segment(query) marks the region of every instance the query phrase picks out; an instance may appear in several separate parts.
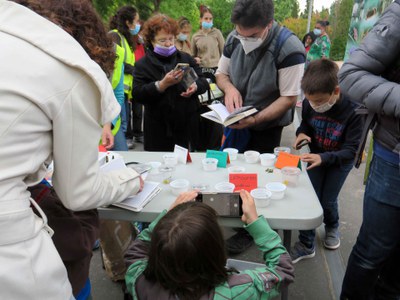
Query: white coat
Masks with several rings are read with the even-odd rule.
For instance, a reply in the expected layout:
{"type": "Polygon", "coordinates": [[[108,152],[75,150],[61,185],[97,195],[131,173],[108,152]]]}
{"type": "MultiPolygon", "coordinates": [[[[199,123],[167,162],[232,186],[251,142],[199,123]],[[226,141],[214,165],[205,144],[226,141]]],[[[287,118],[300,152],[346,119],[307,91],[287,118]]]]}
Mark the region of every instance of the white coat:
{"type": "Polygon", "coordinates": [[[120,107],[116,101],[110,83],[98,65],[92,61],[80,45],[68,34],[57,26],[24,7],[9,1],[0,0],[0,185],[0,299],[56,300],[73,298],[66,271],[47,231],[44,220],[35,216],[30,207],[30,195],[26,187],[39,183],[45,174],[45,163],[54,160],[53,186],[65,207],[74,210],[85,210],[121,201],[139,190],[139,175],[131,169],[105,174],[99,172],[97,147],[101,133],[101,124],[112,121],[118,114],[120,107]]]}

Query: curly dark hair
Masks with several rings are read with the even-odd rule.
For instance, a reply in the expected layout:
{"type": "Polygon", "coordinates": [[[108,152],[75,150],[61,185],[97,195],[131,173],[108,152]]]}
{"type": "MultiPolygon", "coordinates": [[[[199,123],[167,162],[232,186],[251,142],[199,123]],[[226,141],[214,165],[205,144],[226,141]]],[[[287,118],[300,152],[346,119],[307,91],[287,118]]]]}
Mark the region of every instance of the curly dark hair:
{"type": "Polygon", "coordinates": [[[132,49],[135,50],[136,46],[135,39],[130,33],[129,28],[126,24],[126,20],[130,23],[132,23],[138,13],[138,10],[133,6],[124,6],[119,9],[115,15],[111,17],[109,24],[110,31],[111,30],[116,29],[119,33],[123,35],[132,49]]]}
{"type": "Polygon", "coordinates": [[[152,42],[159,31],[163,30],[167,33],[169,33],[175,36],[179,33],[178,24],[175,20],[168,16],[163,14],[156,14],[148,19],[145,23],[143,29],[143,33],[142,35],[146,46],[153,49],[152,42]]]}
{"type": "Polygon", "coordinates": [[[93,7],[90,0],[15,0],[13,1],[27,7],[52,22],[58,25],[71,35],[84,49],[88,54],[92,60],[96,62],[109,77],[114,67],[115,55],[113,48],[113,44],[111,40],[107,35],[106,29],[99,16],[93,7]]]}
{"type": "Polygon", "coordinates": [[[190,299],[198,299],[216,286],[226,281],[229,273],[225,267],[226,261],[225,245],[222,232],[217,220],[217,215],[214,209],[205,204],[197,202],[187,202],[177,206],[168,212],[156,225],[152,233],[148,264],[144,272],[145,277],[149,280],[160,283],[163,287],[183,300],[190,299]]]}

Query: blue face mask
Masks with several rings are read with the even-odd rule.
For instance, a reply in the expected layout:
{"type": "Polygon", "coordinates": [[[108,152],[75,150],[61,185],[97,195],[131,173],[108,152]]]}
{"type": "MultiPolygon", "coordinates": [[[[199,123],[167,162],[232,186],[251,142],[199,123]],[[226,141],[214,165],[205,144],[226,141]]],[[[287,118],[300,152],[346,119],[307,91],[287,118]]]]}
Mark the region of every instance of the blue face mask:
{"type": "Polygon", "coordinates": [[[182,42],[187,40],[187,35],[182,33],[179,33],[177,37],[179,41],[183,41],[182,42]]]}
{"type": "Polygon", "coordinates": [[[320,36],[322,32],[321,33],[321,29],[319,29],[315,28],[313,31],[313,32],[316,36],[320,36]]]}
{"type": "Polygon", "coordinates": [[[141,26],[140,24],[136,24],[134,29],[129,29],[131,35],[137,35],[139,33],[141,26]]]}
{"type": "Polygon", "coordinates": [[[211,29],[213,27],[213,23],[211,21],[210,23],[203,21],[202,24],[202,28],[205,29],[211,29]]]}

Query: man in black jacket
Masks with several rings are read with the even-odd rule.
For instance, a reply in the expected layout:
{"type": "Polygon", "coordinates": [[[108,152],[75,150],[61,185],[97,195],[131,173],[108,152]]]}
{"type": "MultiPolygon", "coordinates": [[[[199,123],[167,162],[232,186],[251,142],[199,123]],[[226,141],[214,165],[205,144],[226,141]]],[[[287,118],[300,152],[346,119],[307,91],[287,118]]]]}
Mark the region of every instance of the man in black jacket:
{"type": "Polygon", "coordinates": [[[400,299],[400,172],[399,168],[400,146],[400,10],[400,0],[396,0],[387,9],[364,40],[363,44],[353,53],[350,58],[340,71],[339,76],[342,92],[347,95],[365,105],[370,115],[375,115],[376,122],[373,128],[374,147],[374,155],[372,160],[364,197],[363,222],[355,245],[350,256],[342,288],[341,299],[400,299]]]}

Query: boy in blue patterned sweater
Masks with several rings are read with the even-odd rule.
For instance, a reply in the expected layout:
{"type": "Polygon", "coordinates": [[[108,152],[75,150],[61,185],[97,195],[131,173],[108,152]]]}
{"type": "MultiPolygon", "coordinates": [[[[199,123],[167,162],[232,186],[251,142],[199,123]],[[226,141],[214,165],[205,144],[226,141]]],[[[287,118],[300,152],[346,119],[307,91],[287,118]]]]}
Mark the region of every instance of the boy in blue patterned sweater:
{"type": "MultiPolygon", "coordinates": [[[[297,137],[294,144],[294,148],[298,149],[302,144],[309,143],[310,153],[301,155],[301,161],[308,163],[307,171],[320,202],[324,213],[325,234],[324,245],[327,249],[337,249],[340,245],[340,241],[338,229],[339,225],[338,200],[338,195],[352,167],[362,132],[363,124],[362,116],[355,113],[357,105],[341,95],[337,77],[338,67],[334,62],[328,59],[322,59],[311,62],[307,69],[302,80],[301,86],[306,98],[303,103],[302,114],[302,121],[296,132],[297,137]]],[[[290,251],[291,256],[294,263],[306,258],[311,258],[315,256],[315,230],[300,231],[299,240],[290,251]]]]}

